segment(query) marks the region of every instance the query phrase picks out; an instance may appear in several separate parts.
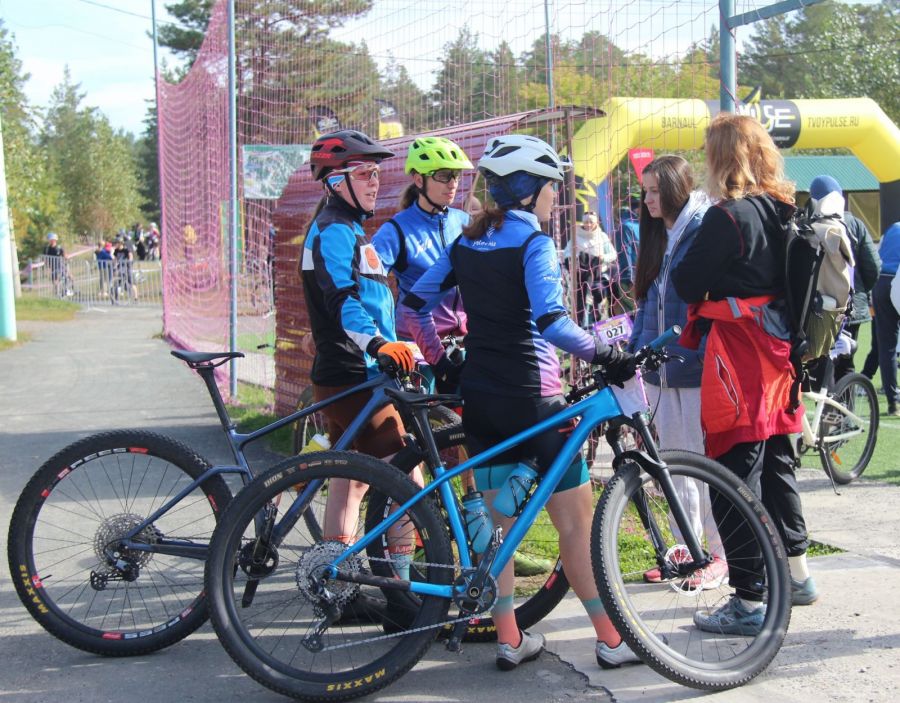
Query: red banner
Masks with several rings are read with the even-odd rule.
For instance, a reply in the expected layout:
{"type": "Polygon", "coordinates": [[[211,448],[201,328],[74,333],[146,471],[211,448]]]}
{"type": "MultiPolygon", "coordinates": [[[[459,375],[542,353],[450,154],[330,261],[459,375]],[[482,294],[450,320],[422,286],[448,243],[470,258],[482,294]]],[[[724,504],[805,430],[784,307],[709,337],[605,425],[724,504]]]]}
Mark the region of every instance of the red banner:
{"type": "Polygon", "coordinates": [[[642,148],[634,148],[629,150],[628,155],[637,175],[638,182],[642,185],[642,177],[644,168],[654,159],[654,153],[652,149],[642,148]]]}

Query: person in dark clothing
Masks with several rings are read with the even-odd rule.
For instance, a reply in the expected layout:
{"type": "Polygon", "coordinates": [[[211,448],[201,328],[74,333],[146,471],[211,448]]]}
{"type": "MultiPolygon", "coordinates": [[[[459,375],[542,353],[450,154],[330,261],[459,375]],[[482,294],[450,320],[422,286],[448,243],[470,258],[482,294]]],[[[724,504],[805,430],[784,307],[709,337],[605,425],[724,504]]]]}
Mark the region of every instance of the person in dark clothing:
{"type": "Polygon", "coordinates": [[[63,247],[59,243],[58,235],[51,231],[47,236],[47,244],[43,250],[43,254],[45,265],[49,268],[54,288],[59,297],[64,297],[66,290],[66,285],[67,263],[63,247]]]}
{"type": "Polygon", "coordinates": [[[900,331],[900,315],[891,300],[890,295],[892,281],[900,267],[900,221],[889,227],[882,237],[879,252],[882,263],[881,273],[872,294],[875,317],[874,332],[877,336],[877,354],[884,392],[887,398],[888,407],[887,414],[893,416],[900,416],[900,389],[897,384],[897,348],[900,331]]]}
{"type": "MultiPolygon", "coordinates": [[[[783,176],[783,159],[764,127],[753,117],[721,113],[710,123],[705,140],[710,196],[721,199],[708,209],[693,244],[671,276],[678,295],[689,303],[708,331],[701,388],[701,418],[706,434],[706,453],[742,478],[767,507],[782,538],[791,563],[793,604],[811,604],[818,596],[805,561],[809,542],[794,471],[794,454],[789,434],[800,430],[801,415],[789,412],[789,393],[792,370],[786,320],[777,306],[784,294],[783,261],[783,226],[794,210],[794,187],[783,176]],[[749,354],[761,366],[728,368],[729,358],[747,360],[749,354]],[[758,311],[756,317],[737,319],[741,304],[758,311]]],[[[713,498],[713,508],[725,546],[734,596],[714,613],[694,615],[695,624],[704,631],[753,635],[761,631],[765,612],[759,571],[735,566],[748,564],[747,538],[742,528],[733,526],[730,516],[720,514],[713,498]]]]}
{"type": "MultiPolygon", "coordinates": [[[[863,222],[846,210],[842,217],[852,244],[855,263],[851,312],[846,323],[846,330],[854,340],[858,339],[860,326],[872,320],[869,310],[869,297],[878,280],[881,267],[881,260],[871,235],[863,222]]],[[[810,197],[818,201],[833,193],[843,194],[840,184],[829,175],[819,175],[810,184],[810,197]]],[[[841,355],[834,362],[834,381],[849,373],[855,371],[853,351],[848,355],[841,355]]]]}

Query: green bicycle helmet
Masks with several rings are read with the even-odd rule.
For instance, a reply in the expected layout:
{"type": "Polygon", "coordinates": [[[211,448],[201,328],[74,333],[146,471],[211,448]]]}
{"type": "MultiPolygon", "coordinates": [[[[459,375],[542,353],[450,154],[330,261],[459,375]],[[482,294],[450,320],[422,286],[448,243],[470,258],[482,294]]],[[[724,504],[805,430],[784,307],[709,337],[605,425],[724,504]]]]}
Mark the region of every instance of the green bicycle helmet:
{"type": "Polygon", "coordinates": [[[420,174],[426,175],[440,169],[450,169],[459,170],[472,169],[473,165],[468,158],[462,148],[452,141],[442,137],[419,137],[410,144],[405,165],[405,173],[410,174],[414,171],[420,174]]]}

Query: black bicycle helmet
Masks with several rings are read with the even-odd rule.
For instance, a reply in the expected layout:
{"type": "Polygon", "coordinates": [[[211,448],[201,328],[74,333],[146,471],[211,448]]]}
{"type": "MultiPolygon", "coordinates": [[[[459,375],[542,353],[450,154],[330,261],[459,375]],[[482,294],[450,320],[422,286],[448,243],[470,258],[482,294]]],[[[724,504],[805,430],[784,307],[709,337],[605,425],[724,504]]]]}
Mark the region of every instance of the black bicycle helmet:
{"type": "Polygon", "coordinates": [[[344,167],[348,162],[357,161],[373,161],[377,162],[396,155],[363,133],[356,130],[341,130],[320,136],[312,146],[310,161],[311,172],[314,180],[323,180],[331,171],[344,167]]]}

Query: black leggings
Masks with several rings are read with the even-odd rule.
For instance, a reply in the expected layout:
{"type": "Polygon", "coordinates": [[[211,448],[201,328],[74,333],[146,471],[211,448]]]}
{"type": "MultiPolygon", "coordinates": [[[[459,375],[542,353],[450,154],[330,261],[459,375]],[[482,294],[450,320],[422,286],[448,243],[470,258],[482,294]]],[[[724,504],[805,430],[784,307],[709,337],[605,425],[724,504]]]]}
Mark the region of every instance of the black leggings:
{"type": "MultiPolygon", "coordinates": [[[[785,547],[788,556],[799,556],[806,552],[809,542],[795,474],[794,452],[789,435],[774,435],[763,441],[740,443],[716,459],[744,481],[755,495],[760,498],[769,513],[785,547]]],[[[762,582],[763,566],[757,543],[747,535],[742,518],[729,509],[730,503],[720,499],[715,489],[710,489],[712,508],[723,542],[729,567],[729,580],[737,595],[748,600],[761,600],[764,586],[762,582]]]]}
{"type": "MultiPolygon", "coordinates": [[[[529,428],[565,408],[566,404],[562,396],[542,397],[538,398],[502,396],[471,389],[463,383],[461,388],[464,401],[463,423],[466,435],[467,448],[471,456],[490,448],[519,432],[529,428]]],[[[543,474],[557,456],[568,437],[568,433],[557,428],[541,434],[491,459],[491,465],[513,464],[525,460],[534,461],[543,474]]]]}

